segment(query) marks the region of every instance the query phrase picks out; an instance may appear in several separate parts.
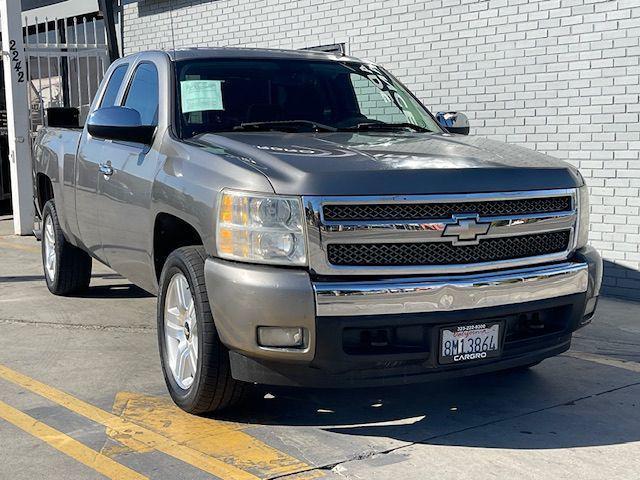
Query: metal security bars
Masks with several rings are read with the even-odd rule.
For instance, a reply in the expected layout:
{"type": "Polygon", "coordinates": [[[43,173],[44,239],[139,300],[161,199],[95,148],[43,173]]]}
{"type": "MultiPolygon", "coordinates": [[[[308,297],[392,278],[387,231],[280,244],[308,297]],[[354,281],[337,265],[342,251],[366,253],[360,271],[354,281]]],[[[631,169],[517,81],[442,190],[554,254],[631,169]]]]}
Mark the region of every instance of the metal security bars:
{"type": "Polygon", "coordinates": [[[45,122],[45,109],[52,107],[75,107],[79,109],[81,123],[86,118],[89,108],[107,68],[110,64],[104,20],[96,15],[60,19],[55,19],[32,17],[24,17],[25,33],[25,51],[30,109],[30,130],[33,136],[45,122]]]}

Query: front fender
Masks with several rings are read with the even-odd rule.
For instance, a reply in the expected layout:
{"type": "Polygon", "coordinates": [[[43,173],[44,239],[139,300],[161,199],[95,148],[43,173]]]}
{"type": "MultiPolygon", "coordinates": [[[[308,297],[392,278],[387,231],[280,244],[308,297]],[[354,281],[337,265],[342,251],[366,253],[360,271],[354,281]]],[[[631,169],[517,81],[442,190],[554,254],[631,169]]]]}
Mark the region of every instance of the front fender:
{"type": "Polygon", "coordinates": [[[152,190],[151,208],[154,218],[161,213],[171,214],[190,224],[199,234],[207,253],[212,256],[216,256],[215,237],[215,228],[218,193],[225,188],[232,188],[271,193],[273,192],[271,185],[263,174],[246,165],[246,163],[224,152],[216,153],[179,141],[167,134],[162,147],[165,159],[156,176],[152,190]]]}

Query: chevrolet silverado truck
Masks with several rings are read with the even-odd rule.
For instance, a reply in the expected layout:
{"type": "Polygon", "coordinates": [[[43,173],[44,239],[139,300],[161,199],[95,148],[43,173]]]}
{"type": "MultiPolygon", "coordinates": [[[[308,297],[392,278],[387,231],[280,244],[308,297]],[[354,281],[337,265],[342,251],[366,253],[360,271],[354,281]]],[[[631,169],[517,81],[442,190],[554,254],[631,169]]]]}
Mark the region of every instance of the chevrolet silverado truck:
{"type": "Polygon", "coordinates": [[[405,87],[381,66],[354,58],[318,52],[221,48],[141,52],[112,63],[90,108],[84,128],[63,128],[52,118],[35,141],[36,199],[42,222],[42,256],[47,287],[55,295],[71,295],[89,287],[93,259],[105,264],[143,289],[157,295],[157,326],[160,356],[166,384],[175,403],[188,412],[203,413],[230,407],[247,395],[250,384],[343,387],[391,385],[529,367],[569,349],[573,332],[593,319],[600,287],[603,267],[598,253],[588,245],[589,211],[587,187],[576,168],[538,152],[471,135],[465,115],[455,112],[432,113],[405,87]]]}

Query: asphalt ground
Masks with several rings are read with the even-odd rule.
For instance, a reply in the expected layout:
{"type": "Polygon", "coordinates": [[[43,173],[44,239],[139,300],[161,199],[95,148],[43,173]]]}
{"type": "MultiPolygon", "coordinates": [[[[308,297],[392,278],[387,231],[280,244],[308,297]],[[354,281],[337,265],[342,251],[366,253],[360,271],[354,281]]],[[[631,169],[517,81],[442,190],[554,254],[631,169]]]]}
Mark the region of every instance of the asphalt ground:
{"type": "Polygon", "coordinates": [[[10,219],[0,217],[0,479],[200,479],[211,478],[236,479],[276,478],[299,479],[457,479],[461,478],[640,479],[640,304],[608,298],[601,299],[596,320],[575,335],[571,351],[522,373],[503,373],[403,387],[341,391],[270,388],[254,401],[235,413],[211,419],[187,415],[174,406],[166,393],[158,359],[155,320],[155,299],[105,267],[95,265],[91,287],[83,297],[55,298],[46,289],[40,259],[40,244],[32,237],[13,237],[10,219]]]}

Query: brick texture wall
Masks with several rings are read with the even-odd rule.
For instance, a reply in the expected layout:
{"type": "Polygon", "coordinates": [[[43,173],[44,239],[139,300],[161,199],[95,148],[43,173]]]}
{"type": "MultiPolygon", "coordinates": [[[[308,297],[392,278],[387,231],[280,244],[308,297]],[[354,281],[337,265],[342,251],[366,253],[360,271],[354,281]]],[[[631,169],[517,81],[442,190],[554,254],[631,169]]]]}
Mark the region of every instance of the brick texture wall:
{"type": "Polygon", "coordinates": [[[567,160],[580,168],[591,188],[591,242],[607,259],[605,285],[608,293],[640,298],[640,0],[262,0],[124,0],[124,47],[126,53],[152,48],[172,48],[171,24],[175,33],[175,46],[242,46],[284,48],[297,48],[345,42],[350,54],[378,62],[394,72],[432,111],[459,110],[469,115],[473,133],[521,145],[567,160]]]}

